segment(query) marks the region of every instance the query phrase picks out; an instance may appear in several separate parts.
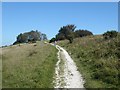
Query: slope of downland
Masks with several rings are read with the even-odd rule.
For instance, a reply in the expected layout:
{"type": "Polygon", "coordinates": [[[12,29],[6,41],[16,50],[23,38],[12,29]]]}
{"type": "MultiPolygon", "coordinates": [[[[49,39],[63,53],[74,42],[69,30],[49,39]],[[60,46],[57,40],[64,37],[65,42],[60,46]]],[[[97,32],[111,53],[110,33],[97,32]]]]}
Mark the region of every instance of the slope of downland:
{"type": "Polygon", "coordinates": [[[119,88],[119,78],[120,74],[119,67],[120,66],[119,59],[120,55],[119,51],[120,43],[120,35],[116,38],[108,40],[104,40],[103,36],[101,35],[98,35],[94,36],[89,36],[81,38],[75,38],[72,44],[69,44],[69,41],[65,40],[63,41],[59,41],[58,44],[59,45],[65,48],[67,48],[66,49],[75,61],[79,70],[82,74],[82,75],[85,79],[85,87],[88,88],[119,88]]]}
{"type": "Polygon", "coordinates": [[[30,44],[21,44],[20,46],[18,45],[9,46],[4,48],[2,48],[2,64],[3,68],[2,75],[2,84],[3,88],[52,88],[53,86],[52,81],[53,83],[53,76],[55,72],[55,65],[57,61],[57,49],[54,47],[48,44],[46,44],[42,42],[36,42],[38,43],[30,44]]]}

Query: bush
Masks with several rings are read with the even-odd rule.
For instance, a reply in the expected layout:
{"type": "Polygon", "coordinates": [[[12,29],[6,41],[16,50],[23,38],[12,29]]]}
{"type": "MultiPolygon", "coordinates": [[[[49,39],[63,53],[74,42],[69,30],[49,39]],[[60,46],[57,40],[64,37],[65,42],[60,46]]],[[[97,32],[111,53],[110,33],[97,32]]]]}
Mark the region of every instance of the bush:
{"type": "Polygon", "coordinates": [[[93,33],[87,30],[76,30],[74,34],[75,34],[75,37],[82,37],[90,35],[93,35],[93,33]]]}
{"type": "Polygon", "coordinates": [[[113,30],[112,31],[108,31],[103,34],[104,39],[109,39],[117,37],[118,32],[113,30]]]}
{"type": "Polygon", "coordinates": [[[51,43],[57,41],[55,40],[57,39],[53,38],[48,42],[51,43]]]}
{"type": "Polygon", "coordinates": [[[115,42],[116,46],[117,46],[116,53],[117,56],[120,60],[120,33],[119,33],[115,42]]]}
{"type": "Polygon", "coordinates": [[[118,33],[116,38],[112,39],[108,44],[108,49],[109,55],[112,54],[110,55],[114,55],[120,59],[120,33],[118,33]]]}
{"type": "Polygon", "coordinates": [[[105,68],[100,68],[95,71],[93,75],[93,78],[96,79],[101,80],[109,84],[118,84],[118,80],[117,71],[115,70],[113,70],[105,66],[103,67],[105,68]]]}

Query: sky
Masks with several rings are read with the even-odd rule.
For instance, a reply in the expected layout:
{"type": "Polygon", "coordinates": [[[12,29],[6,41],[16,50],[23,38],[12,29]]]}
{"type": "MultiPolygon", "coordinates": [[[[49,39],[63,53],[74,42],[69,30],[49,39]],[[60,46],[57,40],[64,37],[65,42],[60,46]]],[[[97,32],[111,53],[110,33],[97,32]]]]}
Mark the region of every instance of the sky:
{"type": "Polygon", "coordinates": [[[21,33],[27,32],[33,30],[37,30],[47,35],[48,39],[50,39],[56,35],[61,27],[69,24],[73,24],[78,27],[75,29],[86,29],[92,32],[94,33],[92,34],[102,34],[107,31],[110,30],[118,30],[118,3],[116,2],[75,2],[77,3],[69,2],[28,2],[3,2],[2,5],[2,45],[9,45],[15,42],[17,35],[21,33]]]}
{"type": "Polygon", "coordinates": [[[1,0],[4,2],[119,2],[119,0],[1,0]]]}

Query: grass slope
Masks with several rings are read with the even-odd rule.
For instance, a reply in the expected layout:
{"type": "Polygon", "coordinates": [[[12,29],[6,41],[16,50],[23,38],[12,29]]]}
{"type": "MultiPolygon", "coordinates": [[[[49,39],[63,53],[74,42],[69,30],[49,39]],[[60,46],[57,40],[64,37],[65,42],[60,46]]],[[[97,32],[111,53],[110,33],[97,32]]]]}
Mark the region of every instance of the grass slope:
{"type": "Polygon", "coordinates": [[[2,49],[0,47],[0,89],[2,89],[2,49]]]}
{"type": "Polygon", "coordinates": [[[55,69],[55,65],[57,61],[57,52],[56,48],[50,45],[51,44],[46,44],[42,42],[36,42],[38,43],[30,44],[25,44],[17,45],[6,47],[1,50],[3,51],[2,58],[2,63],[3,67],[2,76],[2,84],[3,88],[38,88],[51,88],[53,87],[52,80],[53,82],[53,77],[55,69]]]}
{"type": "MultiPolygon", "coordinates": [[[[104,40],[102,36],[101,35],[97,35],[95,36],[89,36],[81,38],[78,38],[74,39],[73,43],[71,44],[66,40],[58,42],[58,44],[66,49],[75,61],[78,67],[78,69],[82,74],[85,79],[85,87],[88,88],[120,88],[120,86],[118,82],[120,80],[119,77],[119,72],[120,63],[118,61],[118,54],[116,54],[117,48],[115,44],[116,43],[118,39],[117,38],[109,40],[104,40]]],[[[119,50],[118,52],[120,52],[119,50]]],[[[120,42],[119,43],[120,45],[120,42]]]]}

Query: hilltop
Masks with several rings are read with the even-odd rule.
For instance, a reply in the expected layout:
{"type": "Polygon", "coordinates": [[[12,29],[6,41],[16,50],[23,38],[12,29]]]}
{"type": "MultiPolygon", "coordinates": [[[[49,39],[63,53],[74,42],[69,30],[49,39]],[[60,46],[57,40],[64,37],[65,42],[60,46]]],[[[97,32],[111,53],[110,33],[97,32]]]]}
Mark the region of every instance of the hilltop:
{"type": "MultiPolygon", "coordinates": [[[[102,35],[93,35],[90,31],[86,30],[82,30],[72,31],[73,26],[75,25],[67,25],[69,26],[64,26],[56,36],[57,37],[50,40],[50,41],[54,42],[54,46],[55,46],[55,40],[58,40],[57,43],[59,46],[54,47],[48,43],[46,41],[34,40],[34,38],[29,38],[24,39],[25,41],[28,40],[28,42],[20,42],[10,46],[0,48],[1,51],[2,49],[2,53],[0,53],[0,57],[2,57],[2,62],[3,68],[2,73],[3,75],[2,80],[2,84],[3,88],[34,88],[53,88],[55,83],[52,82],[56,79],[55,72],[56,64],[59,62],[59,65],[58,64],[59,69],[58,71],[60,75],[58,76],[64,76],[69,74],[65,74],[65,70],[69,73],[70,69],[73,73],[76,70],[76,72],[80,72],[85,82],[83,86],[81,87],[90,88],[119,88],[120,86],[118,82],[118,81],[120,77],[120,69],[119,71],[120,63],[119,64],[120,56],[120,33],[119,33],[115,31],[108,31],[102,35]],[[65,64],[65,63],[69,63],[70,58],[66,58],[71,56],[71,62],[75,61],[74,67],[76,67],[74,70],[65,64]],[[69,55],[64,53],[67,53],[68,51],[69,55]],[[61,39],[62,36],[62,41],[61,39]],[[60,47],[59,49],[57,48],[60,47]],[[59,60],[60,59],[61,63],[59,60]]],[[[63,85],[60,87],[64,87],[63,77],[59,77],[62,82],[57,83],[63,85]]],[[[69,76],[74,78],[74,75],[79,76],[74,73],[69,76]]],[[[20,35],[20,37],[23,37],[27,33],[20,35]]],[[[73,82],[68,82],[66,83],[71,83],[71,87],[73,82]]],[[[27,37],[31,36],[31,34],[27,35],[27,37]]],[[[22,40],[21,38],[18,41],[17,37],[18,42],[22,40]]],[[[35,35],[32,36],[35,37],[35,35]]],[[[65,78],[64,81],[66,80],[65,78]]]]}

